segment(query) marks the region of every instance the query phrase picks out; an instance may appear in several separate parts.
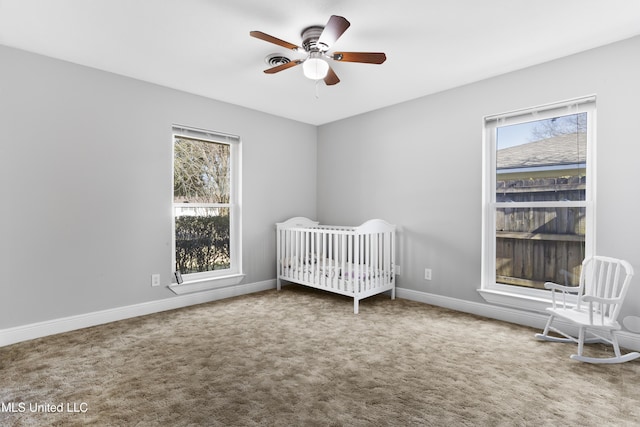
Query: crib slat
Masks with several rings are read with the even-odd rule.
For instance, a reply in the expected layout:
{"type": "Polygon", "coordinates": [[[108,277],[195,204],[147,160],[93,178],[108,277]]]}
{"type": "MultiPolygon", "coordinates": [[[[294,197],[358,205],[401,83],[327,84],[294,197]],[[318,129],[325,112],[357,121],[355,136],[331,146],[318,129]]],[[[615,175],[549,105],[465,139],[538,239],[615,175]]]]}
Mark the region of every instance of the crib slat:
{"type": "Polygon", "coordinates": [[[295,237],[295,251],[294,256],[296,271],[296,277],[299,281],[301,279],[300,250],[300,233],[299,229],[294,231],[295,237]]]}
{"type": "Polygon", "coordinates": [[[292,270],[291,271],[291,277],[294,278],[297,270],[296,254],[295,250],[296,234],[295,230],[291,230],[291,235],[290,237],[292,242],[290,254],[290,262],[292,270]]]}
{"type": "Polygon", "coordinates": [[[282,267],[282,262],[283,258],[281,255],[282,246],[281,239],[282,230],[277,227],[276,234],[276,289],[279,290],[281,289],[281,285],[282,267]]]}
{"type": "Polygon", "coordinates": [[[340,236],[341,240],[340,265],[340,277],[338,278],[339,282],[338,287],[342,290],[346,290],[345,283],[346,261],[346,242],[348,236],[342,235],[340,236]]]}
{"type": "Polygon", "coordinates": [[[338,274],[337,274],[339,266],[340,256],[340,241],[341,235],[333,232],[333,264],[331,267],[331,287],[334,289],[338,289],[338,274]]]}
{"type": "Polygon", "coordinates": [[[379,254],[378,247],[379,237],[379,233],[377,233],[372,236],[372,246],[371,248],[372,254],[371,279],[373,288],[377,288],[379,284],[379,276],[378,272],[379,258],[378,259],[379,254]]]}
{"type": "Polygon", "coordinates": [[[295,268],[296,265],[294,257],[295,253],[295,230],[290,230],[289,233],[289,247],[288,262],[290,266],[290,270],[289,275],[292,278],[294,278],[295,268]]]}
{"type": "Polygon", "coordinates": [[[307,230],[302,230],[300,233],[301,244],[300,247],[301,253],[300,251],[301,272],[302,280],[307,280],[308,255],[307,244],[307,234],[308,234],[307,230]]]}
{"type": "Polygon", "coordinates": [[[290,278],[291,277],[292,257],[292,240],[291,236],[292,234],[291,230],[286,230],[285,233],[285,246],[286,244],[285,253],[285,264],[287,267],[287,271],[286,275],[290,278]]]}
{"type": "Polygon", "coordinates": [[[321,237],[317,233],[315,229],[312,233],[312,265],[310,269],[312,271],[311,280],[314,282],[318,281],[321,258],[320,251],[321,237]]]}
{"type": "Polygon", "coordinates": [[[365,262],[364,282],[365,286],[365,290],[369,290],[371,286],[371,276],[370,272],[371,260],[371,250],[370,243],[371,237],[368,233],[365,237],[365,249],[366,253],[365,262]]]}
{"type": "Polygon", "coordinates": [[[342,289],[347,292],[349,291],[349,283],[351,275],[351,268],[352,246],[352,235],[345,235],[345,253],[344,257],[345,263],[344,269],[342,271],[342,289]]]}
{"type": "Polygon", "coordinates": [[[332,250],[331,252],[332,243],[331,234],[326,231],[325,230],[324,234],[326,241],[325,253],[323,259],[324,263],[324,267],[322,271],[323,281],[325,287],[329,288],[330,284],[328,272],[331,266],[331,262],[332,250]]]}
{"type": "Polygon", "coordinates": [[[330,280],[332,289],[337,289],[337,275],[336,273],[338,268],[339,252],[338,253],[339,236],[332,231],[333,249],[333,253],[332,262],[333,264],[330,270],[330,280]]]}
{"type": "Polygon", "coordinates": [[[372,259],[370,272],[371,280],[371,287],[374,288],[378,287],[378,269],[377,271],[378,265],[378,248],[377,246],[379,234],[378,233],[371,235],[371,261],[372,259]]]}
{"type": "Polygon", "coordinates": [[[320,283],[325,286],[326,286],[326,276],[322,273],[326,272],[327,248],[327,235],[326,233],[322,233],[322,268],[321,272],[322,272],[319,282],[320,283]]]}

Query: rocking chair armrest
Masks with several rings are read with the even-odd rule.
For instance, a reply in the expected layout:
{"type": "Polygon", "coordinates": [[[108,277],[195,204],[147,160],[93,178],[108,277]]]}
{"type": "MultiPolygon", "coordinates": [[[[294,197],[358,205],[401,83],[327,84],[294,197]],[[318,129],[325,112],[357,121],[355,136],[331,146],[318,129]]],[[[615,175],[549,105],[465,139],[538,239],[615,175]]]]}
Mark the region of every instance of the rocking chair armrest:
{"type": "Polygon", "coordinates": [[[579,289],[579,287],[575,286],[568,286],[560,285],[556,283],[552,282],[546,282],[544,285],[545,289],[548,289],[554,291],[560,291],[570,293],[578,293],[579,289]]]}
{"type": "Polygon", "coordinates": [[[623,301],[619,298],[607,298],[599,297],[591,295],[586,295],[581,298],[585,302],[593,302],[604,303],[608,304],[617,303],[623,301]]]}
{"type": "Polygon", "coordinates": [[[589,307],[588,311],[589,313],[589,322],[592,326],[594,323],[594,316],[600,320],[600,324],[603,325],[605,324],[605,320],[608,316],[606,315],[604,310],[599,310],[598,314],[594,310],[593,304],[596,303],[605,305],[618,303],[622,302],[622,298],[607,298],[599,297],[591,295],[587,295],[582,298],[584,302],[588,303],[589,307]]]}

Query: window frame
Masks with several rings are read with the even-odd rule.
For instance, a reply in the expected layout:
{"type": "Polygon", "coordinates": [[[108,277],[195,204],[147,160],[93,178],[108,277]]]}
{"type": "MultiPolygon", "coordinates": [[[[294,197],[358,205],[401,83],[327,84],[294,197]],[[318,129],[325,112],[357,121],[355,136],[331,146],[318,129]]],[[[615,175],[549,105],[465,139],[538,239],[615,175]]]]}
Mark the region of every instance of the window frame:
{"type": "Polygon", "coordinates": [[[546,290],[496,283],[496,210],[500,208],[535,207],[543,208],[554,207],[585,207],[585,258],[595,253],[596,221],[595,215],[596,185],[596,96],[592,95],[495,115],[483,117],[482,233],[481,287],[478,292],[489,303],[521,309],[543,312],[551,301],[550,291],[546,290]],[[500,127],[578,113],[587,113],[586,158],[586,184],[585,201],[512,202],[496,202],[496,159],[497,129],[500,127]]]}
{"type": "Polygon", "coordinates": [[[171,254],[171,269],[175,274],[176,258],[176,217],[175,213],[177,207],[227,207],[229,211],[229,226],[230,264],[229,268],[204,272],[186,273],[181,273],[183,281],[181,284],[174,283],[168,287],[177,294],[214,289],[238,284],[244,277],[242,266],[241,193],[241,140],[238,136],[212,131],[173,124],[171,136],[172,165],[171,170],[171,254]],[[173,191],[174,186],[175,156],[175,140],[180,137],[220,144],[229,145],[230,181],[229,203],[175,203],[173,191]]]}

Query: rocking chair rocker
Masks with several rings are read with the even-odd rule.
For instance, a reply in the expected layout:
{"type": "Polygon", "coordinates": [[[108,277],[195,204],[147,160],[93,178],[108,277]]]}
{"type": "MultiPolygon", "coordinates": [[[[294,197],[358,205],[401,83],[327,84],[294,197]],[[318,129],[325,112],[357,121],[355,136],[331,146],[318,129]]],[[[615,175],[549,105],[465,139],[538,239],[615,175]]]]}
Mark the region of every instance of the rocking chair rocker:
{"type": "Polygon", "coordinates": [[[636,352],[621,354],[616,334],[622,328],[617,320],[621,307],[627,293],[633,273],[633,268],[627,261],[601,256],[594,257],[583,260],[579,286],[564,286],[550,282],[545,283],[545,288],[551,290],[552,300],[552,307],[546,308],[550,315],[543,332],[535,335],[537,339],[555,342],[573,342],[578,344],[577,354],[572,354],[569,358],[588,363],[619,363],[629,361],[640,357],[640,353],[636,352]],[[584,343],[604,342],[613,345],[615,357],[605,358],[588,357],[583,355],[584,343]],[[578,334],[577,338],[551,325],[557,318],[578,328],[578,334]],[[568,294],[577,294],[577,299],[575,305],[566,303],[568,294]],[[556,302],[556,292],[562,296],[562,304],[556,302]],[[558,337],[549,335],[550,330],[562,336],[558,337]]]}

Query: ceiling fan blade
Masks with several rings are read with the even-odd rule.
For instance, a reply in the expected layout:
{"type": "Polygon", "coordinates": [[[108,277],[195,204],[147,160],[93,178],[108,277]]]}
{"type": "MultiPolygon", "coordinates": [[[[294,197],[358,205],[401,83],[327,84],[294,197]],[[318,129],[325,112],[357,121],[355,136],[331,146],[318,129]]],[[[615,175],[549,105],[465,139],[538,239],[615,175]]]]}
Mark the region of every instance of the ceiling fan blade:
{"type": "Polygon", "coordinates": [[[386,61],[386,56],[384,53],[362,52],[336,52],[332,55],[332,59],[337,61],[350,62],[368,63],[375,64],[381,64],[386,61]]]}
{"type": "Polygon", "coordinates": [[[318,44],[326,46],[327,49],[334,44],[338,39],[350,26],[350,22],[343,17],[342,16],[332,15],[329,20],[321,34],[318,40],[318,44]]]}
{"type": "Polygon", "coordinates": [[[329,67],[328,72],[325,78],[324,79],[325,84],[328,85],[334,85],[340,82],[340,80],[334,71],[331,67],[329,67]]]}
{"type": "Polygon", "coordinates": [[[304,61],[298,60],[294,61],[291,61],[287,63],[283,64],[264,70],[264,73],[270,74],[274,74],[278,72],[282,71],[286,69],[291,68],[302,63],[304,61]]]}
{"type": "Polygon", "coordinates": [[[251,31],[250,36],[272,43],[295,51],[299,50],[302,51],[303,49],[296,45],[272,36],[260,31],[251,31]]]}

